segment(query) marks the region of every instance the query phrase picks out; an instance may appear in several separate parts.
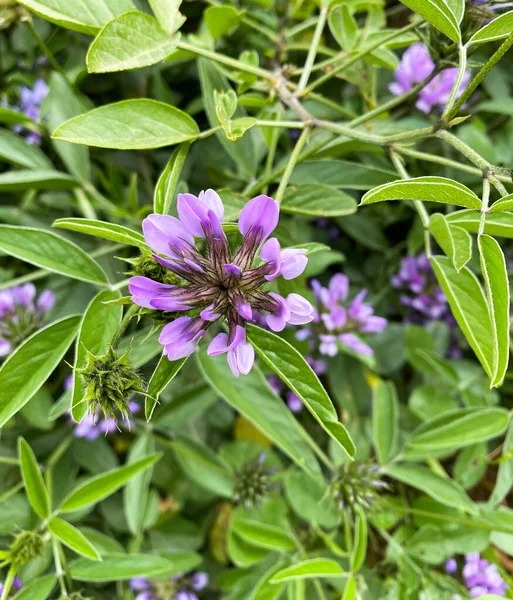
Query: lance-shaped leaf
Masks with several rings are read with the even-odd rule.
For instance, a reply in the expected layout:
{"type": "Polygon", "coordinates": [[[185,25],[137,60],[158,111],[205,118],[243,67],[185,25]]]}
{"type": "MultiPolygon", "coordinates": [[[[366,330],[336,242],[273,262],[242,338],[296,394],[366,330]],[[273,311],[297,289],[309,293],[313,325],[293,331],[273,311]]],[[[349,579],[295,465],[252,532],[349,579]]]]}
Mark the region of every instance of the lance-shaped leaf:
{"type": "Polygon", "coordinates": [[[101,560],[101,557],[98,551],[90,541],[85,536],[82,532],[68,522],[58,518],[54,518],[49,522],[48,526],[51,532],[63,543],[72,550],[88,558],[95,560],[101,560]]]}
{"type": "Polygon", "coordinates": [[[176,148],[173,152],[169,160],[156,185],[154,195],[154,212],[161,214],[169,214],[173,201],[181,172],[190,147],[190,142],[185,142],[176,148]]]}
{"type": "Polygon", "coordinates": [[[23,587],[11,600],[47,600],[56,584],[57,579],[55,575],[48,575],[32,581],[29,585],[23,587]]]}
{"type": "Polygon", "coordinates": [[[19,2],[39,16],[55,24],[80,32],[94,35],[107,23],[115,17],[134,8],[133,0],[74,0],[70,1],[62,0],[19,0],[19,2]]]}
{"type": "Polygon", "coordinates": [[[454,225],[450,225],[445,216],[440,213],[436,213],[431,215],[429,222],[429,229],[437,242],[448,257],[452,259],[453,264],[458,272],[464,267],[470,259],[472,254],[472,239],[469,233],[463,229],[454,225]]]}
{"type": "Polygon", "coordinates": [[[175,51],[180,34],[169,35],[152,16],[138,11],[129,11],[107,23],[90,46],[86,59],[89,73],[101,73],[140,68],[160,62],[175,51]]]}
{"type": "Polygon", "coordinates": [[[343,577],[348,575],[343,570],[338,562],[330,559],[318,558],[313,558],[302,561],[291,566],[281,570],[273,576],[271,583],[278,583],[286,581],[292,581],[304,579],[321,578],[343,577]]]}
{"type": "Polygon", "coordinates": [[[184,112],[168,104],[148,99],[133,99],[119,102],[101,107],[67,121],[54,131],[53,138],[74,143],[105,148],[124,149],[149,149],[173,145],[199,137],[199,129],[194,120],[184,112]]]}
{"type": "Polygon", "coordinates": [[[104,499],[116,491],[125,484],[133,477],[153,464],[160,459],[161,454],[154,454],[135,462],[106,472],[102,474],[87,480],[72,490],[63,501],[59,509],[61,512],[70,512],[81,509],[96,503],[104,499]]]}
{"type": "Polygon", "coordinates": [[[493,372],[491,384],[494,388],[502,384],[507,370],[509,358],[510,299],[509,284],[505,257],[497,241],[488,235],[482,235],[477,237],[481,262],[481,266],[486,287],[490,319],[493,337],[493,372]]]}
{"type": "Polygon", "coordinates": [[[399,417],[399,411],[396,388],[392,382],[386,382],[379,380],[374,391],[373,402],[373,435],[377,456],[380,464],[385,464],[395,455],[398,445],[399,425],[398,421],[399,417]]]}
{"type": "Polygon", "coordinates": [[[71,344],[77,333],[80,318],[76,316],[71,316],[51,324],[35,333],[10,355],[0,368],[0,428],[29,401],[40,388],[60,362],[71,344]]]}
{"type": "Polygon", "coordinates": [[[472,36],[468,43],[471,44],[478,44],[502,39],[508,37],[513,30],[513,11],[510,11],[495,18],[472,36]]]}
{"type": "Polygon", "coordinates": [[[162,356],[159,361],[154,371],[148,384],[147,392],[147,396],[145,400],[145,415],[147,420],[150,420],[157,404],[160,394],[164,391],[167,386],[178,373],[186,361],[188,357],[175,361],[170,361],[166,356],[162,356]]]}
{"type": "Polygon", "coordinates": [[[78,246],[72,242],[52,232],[34,228],[5,225],[0,225],[0,249],[6,253],[41,268],[72,278],[101,285],[107,284],[108,280],[101,266],[78,246]]]}
{"type": "Polygon", "coordinates": [[[448,257],[434,256],[430,260],[438,281],[448,300],[453,314],[469,343],[491,380],[494,378],[494,353],[493,330],[490,319],[488,305],[482,288],[476,277],[466,266],[458,273],[448,257]]]}
{"type": "Polygon", "coordinates": [[[354,456],[356,450],[354,444],[345,428],[339,420],[337,412],[324,388],[315,373],[298,351],[284,339],[268,331],[252,325],[248,325],[248,338],[259,355],[267,364],[301,400],[321,426],[350,456],[354,456]]]}
{"type": "Polygon", "coordinates": [[[360,505],[356,505],[356,518],[354,542],[350,560],[350,568],[353,573],[358,571],[362,566],[366,557],[367,547],[367,540],[368,530],[366,517],[363,509],[360,505]]]}
{"type": "Polygon", "coordinates": [[[28,169],[50,171],[54,168],[50,161],[37,145],[32,144],[28,144],[22,136],[8,130],[0,129],[0,159],[28,169]]]}
{"type": "Polygon", "coordinates": [[[48,493],[40,470],[35,456],[30,446],[23,438],[19,438],[18,445],[18,451],[21,467],[22,477],[30,504],[36,513],[43,519],[48,517],[50,510],[50,505],[48,493]]]}
{"type": "Polygon", "coordinates": [[[383,201],[398,200],[417,200],[442,203],[470,208],[481,209],[481,200],[473,191],[458,182],[445,178],[428,176],[404,180],[400,180],[387,184],[382,185],[367,192],[362,198],[361,205],[365,205],[383,201]]]}
{"type": "Polygon", "coordinates": [[[513,193],[503,197],[496,201],[490,208],[489,213],[501,212],[502,211],[513,211],[513,193]]]}
{"type": "Polygon", "coordinates": [[[20,191],[32,189],[45,190],[70,190],[78,185],[78,181],[73,177],[67,174],[54,170],[41,170],[24,169],[11,171],[0,174],[0,192],[15,191],[20,191]]]}
{"type": "Polygon", "coordinates": [[[52,227],[70,230],[120,243],[135,246],[143,249],[147,248],[144,238],[141,234],[126,227],[116,224],[98,220],[81,218],[63,218],[55,220],[52,227]]]}
{"type": "MultiPolygon", "coordinates": [[[[493,214],[489,214],[486,219],[484,229],[484,233],[494,237],[502,237],[510,239],[513,238],[513,214],[506,212],[497,212],[493,214]]],[[[456,225],[471,233],[477,233],[479,229],[481,217],[481,213],[474,210],[464,210],[450,213],[446,218],[451,225],[456,225]]]]}
{"type": "Polygon", "coordinates": [[[285,213],[319,217],[340,216],[344,216],[356,212],[357,208],[356,202],[350,195],[331,186],[312,184],[306,184],[297,186],[289,186],[282,203],[281,210],[285,213]]]}
{"type": "Polygon", "coordinates": [[[92,582],[115,582],[128,580],[136,577],[157,578],[169,577],[174,571],[174,566],[172,561],[157,555],[148,554],[124,553],[111,553],[102,555],[102,561],[93,561],[85,558],[77,561],[70,567],[71,575],[74,580],[92,582]]]}
{"type": "Polygon", "coordinates": [[[401,0],[402,3],[412,10],[416,12],[437,29],[443,33],[454,42],[460,42],[461,38],[461,34],[458,20],[449,7],[448,3],[443,0],[401,0]]]}

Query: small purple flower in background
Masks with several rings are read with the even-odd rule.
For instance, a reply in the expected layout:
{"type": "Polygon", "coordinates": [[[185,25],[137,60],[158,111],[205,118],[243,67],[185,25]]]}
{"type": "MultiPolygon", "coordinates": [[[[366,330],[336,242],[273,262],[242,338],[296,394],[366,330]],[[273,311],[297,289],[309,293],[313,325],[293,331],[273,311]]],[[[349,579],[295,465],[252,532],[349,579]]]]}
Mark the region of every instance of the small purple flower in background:
{"type": "MultiPolygon", "coordinates": [[[[101,435],[108,435],[118,430],[117,420],[113,418],[100,418],[99,413],[93,414],[89,411],[79,423],[75,422],[69,413],[68,422],[74,425],[74,436],[78,438],[84,438],[90,441],[94,441],[101,435]]],[[[128,402],[128,407],[131,414],[135,414],[140,411],[140,405],[136,402],[128,402]]],[[[120,419],[121,424],[123,424],[131,431],[136,424],[130,419],[120,419]]]]}
{"type": "Polygon", "coordinates": [[[46,315],[54,306],[55,298],[51,290],[45,290],[36,299],[36,288],[31,282],[21,286],[17,286],[0,291],[0,357],[7,355],[16,347],[44,324],[46,315]]]}
{"type": "MultiPolygon", "coordinates": [[[[362,334],[378,333],[386,327],[387,319],[374,315],[373,309],[369,304],[364,302],[367,290],[361,290],[352,301],[348,301],[349,291],[349,278],[342,274],[336,274],[331,279],[327,288],[322,286],[317,280],[312,280],[312,287],[318,307],[312,326],[298,332],[297,337],[302,340],[310,340],[312,350],[317,350],[321,355],[334,357],[338,352],[340,343],[353,351],[366,355],[372,355],[373,351],[361,338],[362,334]]],[[[317,372],[325,370],[325,364],[315,360],[312,365],[317,372]]]]}
{"type": "Polygon", "coordinates": [[[204,572],[196,572],[189,576],[179,578],[175,577],[163,580],[151,580],[143,577],[139,577],[131,579],[130,584],[131,589],[137,593],[134,600],[198,600],[197,592],[201,591],[207,587],[209,582],[208,574],[204,572]]]}
{"type": "MultiPolygon", "coordinates": [[[[14,577],[12,584],[11,590],[9,596],[14,595],[20,590],[24,587],[23,586],[22,582],[18,577],[14,577]]],[[[1,581],[0,584],[0,595],[3,593],[4,589],[4,585],[1,581]]]]}
{"type": "MultiPolygon", "coordinates": [[[[35,83],[33,88],[21,87],[21,95],[19,107],[24,114],[35,123],[40,123],[40,109],[41,105],[48,93],[49,89],[47,85],[42,79],[38,79],[35,83]]],[[[28,131],[26,138],[27,143],[32,144],[39,145],[41,141],[41,136],[38,132],[28,131]]],[[[13,128],[18,134],[28,130],[23,125],[17,125],[13,128]]]]}
{"type": "MultiPolygon", "coordinates": [[[[496,565],[480,557],[479,553],[476,552],[465,555],[465,563],[462,569],[462,575],[463,581],[469,592],[470,598],[478,598],[490,594],[504,597],[508,587],[506,583],[500,574],[496,565]]],[[[453,574],[457,574],[457,565],[455,560],[452,558],[446,562],[446,571],[453,574]]]]}
{"type": "Polygon", "coordinates": [[[254,319],[257,313],[264,315],[267,326],[275,332],[282,331],[287,324],[306,324],[313,319],[314,310],[309,302],[297,294],[292,293],[286,298],[263,289],[264,284],[281,276],[288,280],[302,275],[307,265],[306,249],[281,249],[279,241],[275,238],[268,239],[278,223],[280,206],[271,198],[263,195],[251,199],[241,211],[238,226],[243,238],[243,244],[232,253],[222,226],[224,207],[219,195],[214,190],[207,190],[196,197],[191,194],[178,194],[178,212],[180,219],[165,215],[152,214],[142,222],[146,242],[155,253],[153,257],[161,264],[184,280],[185,285],[167,285],[139,276],[130,278],[129,289],[134,303],[145,308],[170,312],[200,310],[198,316],[182,316],[165,325],[159,339],[164,348],[164,354],[172,361],[187,357],[195,351],[199,340],[214,322],[223,319],[227,322],[229,332],[216,335],[208,347],[208,355],[227,354],[227,361],[234,375],[249,373],[254,362],[254,349],[247,340],[245,323],[254,319]],[[195,237],[206,239],[206,252],[201,254],[195,246],[195,237]],[[262,264],[253,267],[259,248],[262,264]]]}
{"type": "Polygon", "coordinates": [[[451,337],[451,343],[448,355],[452,358],[459,358],[461,354],[456,333],[457,329],[457,324],[451,313],[446,296],[437,282],[434,272],[426,255],[422,253],[418,256],[409,256],[402,259],[398,274],[392,277],[391,282],[392,286],[403,292],[400,297],[400,303],[409,309],[408,322],[424,325],[434,321],[443,321],[449,326],[451,337]]]}
{"type": "MultiPolygon", "coordinates": [[[[404,94],[426,78],[434,71],[435,66],[426,47],[419,42],[410,46],[404,53],[398,68],[395,72],[396,81],[389,86],[390,91],[397,96],[404,94]]],[[[416,106],[420,110],[427,114],[435,107],[443,108],[448,100],[458,72],[458,68],[449,68],[442,71],[437,75],[420,91],[416,106]]],[[[461,95],[468,84],[470,79],[470,72],[466,71],[463,78],[457,97],[461,95]]]]}

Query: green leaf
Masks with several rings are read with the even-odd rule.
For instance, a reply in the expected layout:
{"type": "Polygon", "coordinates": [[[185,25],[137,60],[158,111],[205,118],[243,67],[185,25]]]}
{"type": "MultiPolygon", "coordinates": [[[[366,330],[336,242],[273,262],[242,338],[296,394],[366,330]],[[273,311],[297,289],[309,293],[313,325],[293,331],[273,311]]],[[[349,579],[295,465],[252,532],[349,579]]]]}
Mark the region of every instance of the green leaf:
{"type": "Polygon", "coordinates": [[[0,123],[7,124],[7,125],[24,124],[29,126],[34,125],[34,122],[21,111],[16,110],[2,106],[0,106],[0,123]]]}
{"type": "Polygon", "coordinates": [[[4,129],[0,129],[0,159],[25,168],[34,170],[51,171],[54,169],[53,165],[39,147],[33,144],[28,144],[24,138],[10,131],[4,129]]]}
{"type": "Polygon", "coordinates": [[[493,213],[503,211],[513,211],[513,194],[510,194],[501,198],[492,204],[489,210],[489,213],[493,213]]]}
{"type": "MultiPolygon", "coordinates": [[[[513,214],[506,212],[496,212],[498,213],[488,215],[485,222],[484,233],[496,237],[513,238],[513,214]]],[[[477,233],[479,229],[480,219],[480,213],[473,210],[463,210],[452,213],[446,217],[451,225],[456,225],[471,233],[477,233]]]]}
{"type": "Polygon", "coordinates": [[[465,0],[444,0],[447,5],[456,18],[457,22],[460,24],[463,18],[465,10],[465,0]]]}
{"type": "Polygon", "coordinates": [[[395,456],[398,447],[399,425],[399,411],[396,388],[393,382],[386,382],[379,380],[374,390],[373,401],[373,437],[379,464],[385,464],[395,456]]]}
{"type": "Polygon", "coordinates": [[[96,582],[125,581],[137,577],[156,578],[170,576],[173,571],[173,562],[157,555],[143,554],[108,553],[103,555],[101,561],[94,561],[87,559],[81,559],[72,564],[70,569],[72,579],[79,581],[96,582]]]}
{"type": "MultiPolygon", "coordinates": [[[[71,86],[62,74],[53,71],[50,81],[49,92],[42,106],[42,114],[49,130],[53,131],[64,122],[90,109],[90,101],[71,86]]],[[[70,172],[82,182],[88,182],[91,177],[91,166],[88,148],[76,146],[62,141],[52,140],[52,144],[59,156],[70,172]]]]}
{"type": "Polygon", "coordinates": [[[72,278],[100,285],[108,284],[107,276],[97,262],[78,246],[55,233],[40,229],[5,225],[0,225],[0,250],[12,256],[41,268],[72,278]]]}
{"type": "Polygon", "coordinates": [[[227,464],[212,450],[204,444],[182,436],[177,436],[170,444],[181,467],[185,475],[197,484],[221,496],[228,498],[232,498],[233,494],[234,480],[231,470],[227,464]]]}
{"type": "Polygon", "coordinates": [[[486,287],[490,320],[492,328],[494,349],[493,354],[493,375],[491,383],[492,387],[497,387],[502,384],[507,370],[509,359],[510,300],[510,295],[506,262],[504,255],[497,241],[488,235],[482,235],[477,237],[481,263],[481,267],[486,287]]]}
{"type": "Polygon", "coordinates": [[[186,361],[188,357],[175,361],[170,361],[164,354],[160,359],[152,375],[147,388],[147,396],[145,400],[145,415],[148,422],[151,418],[159,399],[160,394],[164,391],[167,386],[178,373],[186,361]]]}
{"type": "Polygon", "coordinates": [[[132,11],[125,13],[106,24],[91,45],[86,58],[87,66],[89,73],[102,73],[135,69],[155,64],[162,61],[175,51],[180,34],[169,35],[152,16],[138,11],[132,11]]]}
{"type": "Polygon", "coordinates": [[[158,214],[169,214],[171,209],[182,169],[189,151],[191,142],[184,142],[174,150],[168,162],[157,183],[154,193],[154,212],[158,214]]]}
{"type": "Polygon", "coordinates": [[[321,426],[350,456],[354,456],[356,449],[346,429],[338,419],[338,415],[327,393],[315,373],[300,353],[284,339],[271,332],[252,325],[248,324],[248,339],[254,347],[258,354],[264,361],[302,401],[321,426]]]}
{"type": "Polygon", "coordinates": [[[477,195],[464,185],[449,179],[441,177],[428,176],[404,180],[399,180],[392,183],[383,185],[371,190],[364,195],[361,201],[361,205],[366,205],[378,202],[393,200],[417,200],[443,203],[471,208],[480,209],[481,201],[477,195]]]}
{"type": "Polygon", "coordinates": [[[250,543],[257,546],[277,551],[286,550],[295,550],[297,546],[293,538],[289,532],[283,528],[249,519],[237,519],[233,525],[233,531],[250,543]]]}
{"type": "Polygon", "coordinates": [[[314,184],[307,184],[298,186],[289,186],[286,193],[281,206],[282,213],[296,214],[317,217],[327,217],[348,215],[356,212],[357,208],[356,201],[348,194],[330,186],[314,184]]]}
{"type": "Polygon", "coordinates": [[[121,225],[98,220],[81,218],[62,218],[55,220],[52,227],[70,230],[89,235],[91,235],[119,243],[138,247],[142,249],[147,248],[143,235],[139,233],[121,225]]]}
{"type": "Polygon", "coordinates": [[[90,558],[96,561],[101,560],[101,556],[94,546],[84,535],[84,534],[71,524],[59,518],[54,518],[49,522],[48,526],[51,532],[63,543],[72,550],[88,558],[90,558]]]}
{"type": "Polygon", "coordinates": [[[430,454],[438,451],[455,450],[480,442],[489,440],[502,434],[507,428],[509,421],[509,415],[506,409],[487,407],[476,409],[458,409],[449,411],[426,422],[416,429],[409,440],[406,452],[408,457],[430,456],[430,454]]]}
{"type": "Polygon", "coordinates": [[[477,508],[461,486],[452,480],[441,477],[425,467],[404,464],[402,465],[390,465],[384,468],[387,475],[405,484],[413,487],[425,493],[445,506],[457,508],[466,512],[477,513],[477,508]]]}
{"type": "Polygon", "coordinates": [[[215,41],[227,34],[229,34],[238,26],[241,21],[243,14],[238,12],[233,6],[209,6],[204,13],[204,19],[207,28],[215,41]]]}
{"type": "Polygon", "coordinates": [[[50,505],[49,496],[40,470],[34,453],[28,443],[21,437],[18,440],[18,451],[21,467],[22,476],[28,498],[31,505],[35,512],[43,519],[47,518],[50,512],[50,505]]]}
{"type": "Polygon", "coordinates": [[[54,131],[53,138],[74,143],[105,148],[124,149],[152,149],[176,144],[196,138],[199,134],[198,126],[192,118],[182,111],[168,104],[148,99],[131,99],[103,106],[65,122],[54,131]]]}
{"type": "Polygon", "coordinates": [[[341,48],[347,52],[350,52],[354,47],[358,34],[358,26],[349,9],[345,3],[343,6],[336,5],[330,10],[328,22],[331,33],[341,48]]]}
{"type": "Polygon", "coordinates": [[[108,471],[101,475],[89,479],[72,490],[63,501],[59,509],[61,512],[69,512],[84,508],[94,504],[104,499],[116,491],[125,484],[133,477],[142,471],[148,468],[161,458],[161,454],[154,454],[130,464],[108,471]]]}
{"type": "Polygon", "coordinates": [[[509,36],[513,30],[513,10],[506,13],[494,18],[494,19],[478,31],[471,37],[468,43],[469,45],[474,44],[478,44],[487,42],[500,40],[509,36]]]}
{"type": "MultiPolygon", "coordinates": [[[[84,367],[87,361],[87,351],[99,356],[105,354],[108,349],[108,345],[118,330],[122,317],[123,307],[118,305],[108,305],[104,303],[120,297],[120,293],[116,291],[105,290],[97,295],[88,306],[82,318],[75,353],[75,369],[84,367]]],[[[84,394],[84,388],[80,375],[74,370],[73,377],[73,389],[71,406],[73,419],[80,421],[84,416],[88,409],[85,403],[80,404],[84,394]]]]}
{"type": "Polygon", "coordinates": [[[318,477],[320,471],[317,461],[305,439],[307,435],[292,415],[281,399],[272,392],[265,378],[255,366],[247,376],[235,378],[228,367],[225,356],[209,357],[204,351],[197,354],[198,362],[202,373],[207,381],[216,392],[236,410],[242,414],[290,458],[303,469],[318,477]]]}
{"type": "Polygon", "coordinates": [[[314,558],[305,560],[279,571],[274,576],[270,583],[280,583],[286,581],[294,581],[300,579],[325,578],[334,578],[347,576],[337,561],[321,558],[314,558]]]}
{"type": "Polygon", "coordinates": [[[344,593],[341,600],[353,600],[356,598],[357,586],[356,580],[354,577],[350,577],[347,581],[345,586],[344,593]]]}
{"type": "Polygon", "coordinates": [[[148,0],[151,8],[161,25],[167,32],[172,33],[176,31],[181,27],[185,20],[185,17],[179,12],[179,8],[183,0],[148,0]]]}
{"type": "Polygon", "coordinates": [[[452,259],[453,265],[458,272],[465,266],[472,256],[472,239],[469,233],[457,226],[451,226],[443,214],[439,213],[431,214],[429,222],[429,229],[432,234],[439,245],[448,257],[452,259]]]}
{"type": "Polygon", "coordinates": [[[489,309],[481,286],[475,275],[465,266],[459,273],[455,270],[449,258],[436,256],[429,259],[435,272],[437,279],[449,302],[453,315],[490,379],[494,379],[494,353],[493,330],[489,315],[489,309]]]}
{"type": "MultiPolygon", "coordinates": [[[[135,535],[140,535],[144,528],[145,519],[149,493],[149,489],[152,476],[152,469],[148,468],[134,476],[127,484],[123,491],[124,509],[126,518],[130,531],[135,535]]],[[[127,459],[127,464],[133,464],[139,460],[154,454],[155,450],[155,445],[153,437],[150,433],[145,433],[138,438],[130,447],[127,459]]]]}
{"type": "Polygon", "coordinates": [[[69,190],[75,188],[78,184],[77,180],[70,175],[53,170],[24,170],[9,171],[0,174],[0,191],[6,192],[9,191],[21,191],[30,189],[47,190],[69,190]]]}
{"type": "Polygon", "coordinates": [[[513,483],[513,421],[510,420],[509,426],[502,449],[501,457],[498,461],[499,465],[494,489],[487,503],[492,507],[496,507],[501,503],[511,490],[513,483]]]}
{"type": "Polygon", "coordinates": [[[356,512],[355,535],[353,548],[350,559],[350,568],[353,573],[357,572],[362,566],[366,557],[367,547],[367,537],[368,533],[367,522],[364,510],[361,506],[357,505],[356,508],[356,512]]]}
{"type": "Polygon", "coordinates": [[[461,33],[459,27],[459,23],[455,15],[453,14],[448,5],[444,0],[400,0],[404,5],[421,15],[423,18],[453,41],[457,43],[461,41],[461,33]]]}
{"type": "Polygon", "coordinates": [[[16,595],[12,597],[12,600],[47,600],[55,586],[56,580],[56,575],[48,575],[32,582],[28,585],[23,587],[16,595]]]}
{"type": "Polygon", "coordinates": [[[108,22],[113,18],[127,11],[134,9],[133,0],[74,0],[70,3],[63,0],[17,0],[24,6],[39,16],[55,24],[80,32],[94,35],[108,22]]]}
{"type": "Polygon", "coordinates": [[[365,190],[393,181],[398,177],[396,172],[365,165],[359,163],[341,160],[313,160],[304,162],[296,166],[290,179],[290,184],[306,184],[327,185],[334,187],[346,189],[365,190]]]}
{"type": "Polygon", "coordinates": [[[38,331],[30,337],[10,355],[0,368],[0,428],[25,405],[44,383],[62,359],[76,335],[78,328],[79,316],[71,316],[55,322],[38,331]]]}

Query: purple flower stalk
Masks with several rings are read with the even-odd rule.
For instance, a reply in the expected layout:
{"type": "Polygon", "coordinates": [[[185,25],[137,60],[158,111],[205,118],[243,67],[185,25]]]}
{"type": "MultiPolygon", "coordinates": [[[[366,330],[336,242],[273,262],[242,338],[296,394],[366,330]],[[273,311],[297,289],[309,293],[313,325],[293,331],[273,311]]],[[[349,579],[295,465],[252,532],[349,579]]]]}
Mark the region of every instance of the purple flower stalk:
{"type": "MultiPolygon", "coordinates": [[[[412,89],[416,84],[421,82],[429,76],[436,67],[432,60],[426,47],[420,43],[412,44],[405,52],[395,73],[396,81],[389,86],[390,91],[397,96],[401,95],[412,89]]],[[[452,88],[456,80],[458,72],[458,68],[448,68],[437,74],[420,92],[415,106],[427,115],[434,107],[443,108],[449,99],[452,88]]],[[[470,72],[466,71],[457,95],[459,97],[468,85],[470,78],[470,72]]]]}
{"type": "MultiPolygon", "coordinates": [[[[40,109],[41,105],[48,93],[49,89],[47,85],[42,79],[38,79],[35,83],[33,88],[21,87],[21,95],[19,107],[24,114],[35,123],[40,123],[40,109]]],[[[41,143],[41,136],[38,132],[29,131],[26,136],[26,143],[38,145],[41,143]]],[[[15,125],[14,130],[19,133],[23,132],[26,129],[21,125],[15,125]]]]}
{"type": "Polygon", "coordinates": [[[137,577],[130,580],[130,588],[137,593],[134,600],[159,600],[162,598],[176,600],[198,600],[197,592],[201,591],[207,587],[209,582],[208,574],[204,572],[196,572],[189,576],[180,578],[174,577],[164,580],[158,580],[154,581],[144,577],[137,577]]]}
{"type": "Polygon", "coordinates": [[[7,355],[18,345],[43,325],[47,314],[54,306],[55,298],[51,290],[45,290],[36,299],[36,288],[31,282],[21,286],[17,286],[0,291],[0,357],[7,355]]]}
{"type": "Polygon", "coordinates": [[[308,323],[313,319],[314,311],[310,303],[299,295],[292,293],[286,298],[263,289],[264,285],[280,276],[288,280],[302,275],[307,263],[306,249],[281,249],[279,241],[275,238],[268,239],[278,223],[280,206],[271,198],[263,195],[254,198],[247,203],[241,212],[238,225],[243,238],[242,245],[232,253],[222,226],[224,207],[219,195],[214,190],[207,190],[196,197],[191,194],[178,194],[178,220],[172,216],[153,214],[143,221],[143,230],[146,242],[154,252],[153,256],[157,261],[182,279],[184,285],[169,285],[156,282],[146,277],[137,276],[130,279],[129,288],[134,303],[145,308],[169,312],[196,312],[176,318],[163,328],[159,340],[164,347],[164,354],[172,361],[187,357],[194,352],[200,339],[214,322],[224,320],[228,326],[228,333],[218,333],[208,347],[208,355],[227,354],[227,361],[234,375],[250,373],[254,360],[254,349],[247,340],[245,323],[254,319],[257,313],[264,315],[267,326],[275,332],[282,331],[288,323],[298,325],[308,323]],[[206,252],[201,253],[196,247],[195,238],[205,239],[206,252]],[[262,263],[254,266],[258,251],[262,263]]]}
{"type": "MultiPolygon", "coordinates": [[[[90,441],[94,441],[102,434],[107,435],[115,432],[118,428],[116,419],[112,418],[100,418],[99,413],[93,414],[89,411],[79,423],[76,423],[69,414],[69,422],[74,425],[74,436],[78,438],[84,438],[90,441]]],[[[128,408],[132,414],[137,413],[141,407],[137,402],[128,402],[128,408]]],[[[125,424],[130,431],[135,425],[131,419],[126,419],[120,421],[125,424]]]]}
{"type": "MultiPolygon", "coordinates": [[[[499,573],[496,565],[480,557],[479,553],[476,552],[465,555],[465,563],[462,569],[462,575],[465,586],[468,587],[470,598],[478,598],[490,594],[504,597],[508,587],[506,583],[499,573]]],[[[457,565],[455,560],[452,558],[446,562],[446,571],[453,574],[457,574],[457,565]]]]}
{"type": "MultiPolygon", "coordinates": [[[[298,339],[309,339],[321,355],[333,357],[338,353],[340,343],[353,351],[366,355],[373,355],[373,350],[362,340],[362,336],[382,331],[387,325],[387,319],[374,315],[373,309],[369,304],[364,302],[367,290],[361,290],[352,301],[348,301],[349,291],[349,278],[342,274],[336,274],[331,279],[327,288],[322,286],[317,280],[312,280],[312,287],[318,306],[313,325],[298,332],[298,339]]],[[[317,363],[314,368],[323,369],[324,363],[317,363]]]]}

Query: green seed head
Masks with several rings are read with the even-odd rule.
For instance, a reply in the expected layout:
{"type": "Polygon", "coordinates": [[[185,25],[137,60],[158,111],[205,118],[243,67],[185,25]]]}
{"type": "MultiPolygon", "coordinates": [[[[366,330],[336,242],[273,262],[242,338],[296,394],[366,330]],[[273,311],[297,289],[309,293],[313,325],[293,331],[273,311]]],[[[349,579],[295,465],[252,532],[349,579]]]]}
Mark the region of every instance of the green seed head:
{"type": "Polygon", "coordinates": [[[271,473],[267,468],[263,466],[265,455],[261,455],[258,459],[254,460],[235,471],[235,477],[234,500],[237,504],[241,504],[247,508],[258,506],[262,501],[265,496],[269,494],[273,487],[270,477],[271,473]]]}
{"type": "Polygon", "coordinates": [[[362,463],[352,462],[341,466],[331,485],[333,496],[338,507],[341,511],[346,510],[353,512],[356,506],[358,505],[367,510],[374,502],[382,489],[387,489],[387,484],[380,479],[379,465],[369,462],[362,463]]]}
{"type": "Polygon", "coordinates": [[[35,558],[41,553],[44,544],[41,535],[34,531],[24,531],[15,536],[15,537],[9,548],[10,558],[10,562],[14,568],[18,568],[23,566],[35,558]]]}

